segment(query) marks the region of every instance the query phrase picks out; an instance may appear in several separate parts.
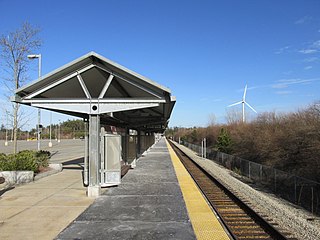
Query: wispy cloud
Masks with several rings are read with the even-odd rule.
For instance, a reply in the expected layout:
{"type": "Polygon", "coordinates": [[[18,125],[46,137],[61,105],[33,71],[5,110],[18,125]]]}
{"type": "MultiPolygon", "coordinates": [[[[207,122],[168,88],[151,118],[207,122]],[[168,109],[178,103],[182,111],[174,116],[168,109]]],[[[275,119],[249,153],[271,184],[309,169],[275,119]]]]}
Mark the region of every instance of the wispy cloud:
{"type": "Polygon", "coordinates": [[[297,24],[303,24],[311,20],[312,18],[312,17],[307,15],[305,16],[304,16],[300,18],[293,23],[297,24]]]}
{"type": "Polygon", "coordinates": [[[304,67],[304,70],[309,70],[313,68],[312,66],[308,66],[304,67]]]}
{"type": "Polygon", "coordinates": [[[291,85],[304,84],[309,84],[313,82],[318,81],[320,80],[319,78],[316,78],[312,79],[283,79],[276,81],[276,83],[270,86],[273,88],[278,89],[282,89],[287,88],[291,85]]]}
{"type": "Polygon", "coordinates": [[[289,52],[289,51],[291,47],[292,46],[287,46],[283,47],[274,52],[276,54],[282,54],[288,52],[289,52]]]}
{"type": "Polygon", "coordinates": [[[303,50],[299,50],[298,52],[304,54],[311,54],[316,53],[319,51],[316,49],[301,49],[303,50]]]}
{"type": "Polygon", "coordinates": [[[309,63],[318,61],[320,59],[317,57],[310,57],[303,60],[303,62],[305,62],[309,63]]]}
{"type": "MultiPolygon", "coordinates": [[[[300,61],[310,63],[315,62],[320,60],[320,58],[316,56],[315,55],[315,54],[320,53],[320,40],[318,40],[311,42],[307,43],[303,43],[304,47],[296,48],[288,45],[278,49],[278,50],[273,53],[275,54],[279,54],[298,53],[303,55],[307,55],[306,56],[303,60],[300,61]]],[[[309,66],[305,70],[311,69],[309,66]]]]}
{"type": "Polygon", "coordinates": [[[277,91],[276,94],[281,95],[288,95],[292,93],[292,91],[277,91]]]}
{"type": "MultiPolygon", "coordinates": [[[[250,86],[248,83],[247,87],[248,85],[247,90],[247,91],[254,90],[255,89],[265,87],[263,86],[250,86]]],[[[235,92],[242,92],[243,94],[244,90],[245,87],[244,87],[240,89],[235,90],[237,91],[235,92]]]]}
{"type": "Polygon", "coordinates": [[[312,45],[315,49],[316,48],[320,49],[320,40],[318,40],[314,42],[313,41],[312,45]]]}
{"type": "Polygon", "coordinates": [[[320,51],[320,40],[316,40],[318,41],[315,41],[307,46],[306,48],[299,50],[298,51],[299,53],[306,54],[312,54],[316,53],[320,51]]]}
{"type": "Polygon", "coordinates": [[[247,90],[252,90],[257,89],[262,87],[264,86],[250,86],[252,87],[248,87],[247,90]]]}

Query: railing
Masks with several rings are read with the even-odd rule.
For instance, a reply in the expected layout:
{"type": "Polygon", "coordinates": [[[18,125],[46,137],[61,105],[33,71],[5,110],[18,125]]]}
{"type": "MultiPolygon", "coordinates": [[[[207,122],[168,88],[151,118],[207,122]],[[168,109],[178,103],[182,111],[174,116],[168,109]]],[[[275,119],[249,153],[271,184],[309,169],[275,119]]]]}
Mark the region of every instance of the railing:
{"type": "MultiPolygon", "coordinates": [[[[282,198],[302,207],[314,214],[320,215],[320,183],[304,178],[279,170],[271,167],[246,160],[235,156],[209,149],[207,151],[207,158],[239,174],[247,177],[252,180],[256,184],[261,185],[266,189],[271,191],[282,198]]],[[[180,142],[180,143],[196,152],[201,156],[202,151],[202,147],[197,145],[182,141],[180,142]]]]}

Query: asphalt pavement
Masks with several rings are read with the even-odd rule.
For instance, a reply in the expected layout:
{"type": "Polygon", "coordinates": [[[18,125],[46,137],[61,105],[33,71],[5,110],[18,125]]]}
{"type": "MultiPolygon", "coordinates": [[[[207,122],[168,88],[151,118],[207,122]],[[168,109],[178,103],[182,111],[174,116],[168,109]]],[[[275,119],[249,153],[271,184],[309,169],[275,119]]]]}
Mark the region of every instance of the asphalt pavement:
{"type": "MultiPolygon", "coordinates": [[[[50,163],[61,163],[65,161],[76,159],[80,158],[84,156],[84,144],[85,144],[84,140],[78,139],[63,139],[59,142],[53,139],[52,142],[53,145],[50,149],[49,144],[49,140],[41,140],[40,150],[50,151],[52,155],[51,160],[50,158],[50,163]]],[[[32,150],[37,150],[37,141],[26,141],[18,140],[18,151],[27,150],[25,149],[32,150]]],[[[5,141],[0,139],[0,153],[4,153],[6,154],[13,153],[13,142],[8,141],[8,146],[5,146],[5,141]]]]}

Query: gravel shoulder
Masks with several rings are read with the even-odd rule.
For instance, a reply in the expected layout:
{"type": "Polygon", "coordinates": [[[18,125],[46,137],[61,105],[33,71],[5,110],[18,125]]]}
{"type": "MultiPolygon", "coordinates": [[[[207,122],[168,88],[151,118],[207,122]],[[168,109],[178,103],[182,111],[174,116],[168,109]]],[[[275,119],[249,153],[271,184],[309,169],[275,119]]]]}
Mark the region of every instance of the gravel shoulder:
{"type": "Polygon", "coordinates": [[[311,213],[285,200],[279,198],[273,194],[267,193],[256,189],[248,185],[234,177],[236,174],[212,161],[213,160],[204,159],[196,155],[196,153],[189,149],[176,143],[174,144],[183,151],[209,173],[218,179],[237,195],[241,199],[247,202],[249,206],[261,215],[267,216],[268,219],[272,219],[271,223],[274,223],[275,227],[282,229],[286,232],[292,234],[292,237],[303,240],[311,240],[320,239],[320,218],[311,214],[311,213]]]}

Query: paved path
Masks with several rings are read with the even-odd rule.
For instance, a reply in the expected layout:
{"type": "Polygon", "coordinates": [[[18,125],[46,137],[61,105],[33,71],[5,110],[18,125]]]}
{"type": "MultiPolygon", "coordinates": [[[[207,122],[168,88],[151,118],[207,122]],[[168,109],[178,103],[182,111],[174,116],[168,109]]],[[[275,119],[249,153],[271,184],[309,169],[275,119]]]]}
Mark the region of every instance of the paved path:
{"type": "Polygon", "coordinates": [[[43,240],[48,239],[52,239],[56,236],[94,201],[86,196],[86,188],[82,186],[82,179],[81,170],[78,165],[69,165],[62,172],[46,177],[32,183],[22,185],[4,193],[0,198],[0,240],[19,239],[30,239],[35,240],[39,239],[43,240]]]}
{"type": "Polygon", "coordinates": [[[104,239],[123,240],[125,239],[148,240],[152,239],[157,240],[174,240],[179,239],[190,240],[194,240],[195,236],[191,225],[183,198],[171,160],[165,140],[163,139],[152,148],[146,156],[140,158],[135,169],[129,171],[124,177],[121,184],[118,187],[110,188],[99,198],[70,225],[64,231],[58,235],[57,239],[104,239]]]}

